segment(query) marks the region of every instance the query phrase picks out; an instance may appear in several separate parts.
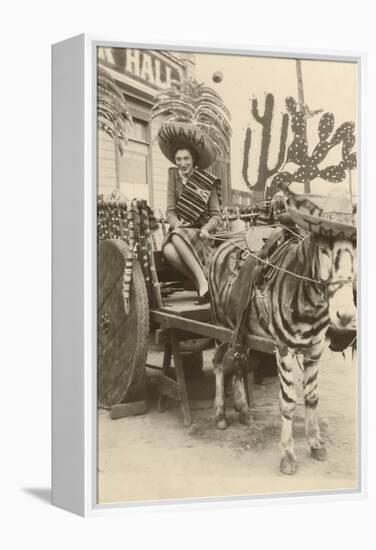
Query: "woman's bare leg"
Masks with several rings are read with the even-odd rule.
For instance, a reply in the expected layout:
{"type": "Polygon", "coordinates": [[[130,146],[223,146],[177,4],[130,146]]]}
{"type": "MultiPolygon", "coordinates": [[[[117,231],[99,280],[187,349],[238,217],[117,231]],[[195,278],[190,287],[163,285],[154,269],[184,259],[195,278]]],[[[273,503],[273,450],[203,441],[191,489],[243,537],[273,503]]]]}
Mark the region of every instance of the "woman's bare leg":
{"type": "Polygon", "coordinates": [[[176,250],[182,261],[185,265],[192,273],[200,296],[203,296],[208,290],[208,283],[204,273],[200,264],[188,246],[185,242],[180,236],[176,235],[172,235],[171,239],[172,243],[176,250]]]}
{"type": "Polygon", "coordinates": [[[196,283],[195,278],[194,280],[193,274],[186,266],[181,259],[174,245],[169,241],[163,248],[163,253],[167,260],[173,267],[184,275],[190,280],[194,283],[196,283]]]}

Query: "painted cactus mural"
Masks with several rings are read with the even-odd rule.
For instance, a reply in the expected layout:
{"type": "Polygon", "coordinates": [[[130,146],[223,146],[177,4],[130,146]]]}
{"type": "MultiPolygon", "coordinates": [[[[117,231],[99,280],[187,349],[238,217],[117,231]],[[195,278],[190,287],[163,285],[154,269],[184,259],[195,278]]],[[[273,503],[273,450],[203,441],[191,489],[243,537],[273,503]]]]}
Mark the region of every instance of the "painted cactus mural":
{"type": "Polygon", "coordinates": [[[311,155],[308,154],[307,129],[307,118],[304,112],[299,112],[294,98],[288,97],[286,101],[287,110],[291,118],[291,129],[293,133],[293,139],[288,148],[286,162],[296,164],[298,168],[295,172],[282,171],[274,177],[268,190],[267,197],[272,196],[279,188],[281,184],[289,184],[293,182],[300,182],[304,184],[306,192],[310,192],[310,183],[317,177],[333,183],[342,182],[346,176],[346,170],[355,168],[357,163],[356,152],[351,152],[355,142],[355,125],[352,121],[341,124],[334,132],[334,115],[328,112],[323,114],[318,124],[318,142],[314,148],[311,155]],[[330,150],[341,143],[341,151],[342,158],[338,164],[321,167],[321,163],[325,160],[330,150]]]}
{"type": "Polygon", "coordinates": [[[251,191],[254,201],[263,200],[265,191],[266,184],[269,178],[276,174],[281,167],[285,159],[287,136],[288,132],[289,116],[287,113],[283,113],[278,156],[275,166],[271,168],[268,163],[270,150],[271,138],[271,134],[274,106],[274,94],[268,93],[265,99],[264,115],[260,115],[257,98],[252,98],[252,114],[255,120],[262,126],[261,149],[256,182],[252,183],[249,179],[248,172],[249,157],[252,143],[252,132],[251,128],[247,128],[245,138],[242,173],[244,180],[251,191]]]}

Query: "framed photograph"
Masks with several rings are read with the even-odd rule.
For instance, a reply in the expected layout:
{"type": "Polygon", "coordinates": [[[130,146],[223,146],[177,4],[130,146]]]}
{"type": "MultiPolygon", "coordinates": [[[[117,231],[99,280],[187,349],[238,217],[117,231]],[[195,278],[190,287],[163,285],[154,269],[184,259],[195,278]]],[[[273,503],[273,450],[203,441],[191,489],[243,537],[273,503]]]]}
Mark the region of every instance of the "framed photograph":
{"type": "Polygon", "coordinates": [[[81,515],[104,513],[116,507],[173,505],[180,506],[272,498],[335,498],[361,495],[364,490],[364,375],[361,368],[364,304],[360,300],[364,268],[362,236],[365,183],[362,167],[364,128],[364,55],[352,53],[241,50],[227,46],[120,43],[81,35],[53,45],[53,504],[81,515]]]}

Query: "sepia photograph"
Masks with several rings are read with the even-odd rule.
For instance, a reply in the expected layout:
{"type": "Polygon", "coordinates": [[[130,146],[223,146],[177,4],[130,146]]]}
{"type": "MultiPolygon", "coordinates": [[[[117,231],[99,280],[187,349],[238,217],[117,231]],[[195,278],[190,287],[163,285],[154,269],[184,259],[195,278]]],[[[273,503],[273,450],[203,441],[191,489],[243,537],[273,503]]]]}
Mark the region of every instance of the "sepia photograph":
{"type": "Polygon", "coordinates": [[[357,62],[347,60],[189,51],[99,46],[96,50],[97,322],[97,504],[102,504],[348,492],[359,489],[359,367],[357,359],[357,252],[359,89],[357,62]]]}

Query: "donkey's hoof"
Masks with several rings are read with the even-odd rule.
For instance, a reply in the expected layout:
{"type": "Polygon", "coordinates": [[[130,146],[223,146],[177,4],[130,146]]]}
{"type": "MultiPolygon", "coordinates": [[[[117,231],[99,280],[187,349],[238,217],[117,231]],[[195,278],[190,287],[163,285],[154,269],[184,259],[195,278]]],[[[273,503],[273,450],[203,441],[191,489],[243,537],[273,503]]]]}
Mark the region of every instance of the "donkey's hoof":
{"type": "Polygon", "coordinates": [[[320,446],[322,447],[311,447],[311,456],[315,459],[319,461],[325,461],[327,458],[327,450],[325,446],[320,446]]]}
{"type": "Polygon", "coordinates": [[[227,428],[228,426],[227,420],[226,419],[222,419],[217,421],[217,428],[223,430],[227,428]]]}
{"type": "Polygon", "coordinates": [[[280,472],[286,475],[292,475],[296,473],[297,467],[297,462],[294,456],[290,453],[286,453],[282,458],[280,464],[280,472]]]}
{"type": "Polygon", "coordinates": [[[239,413],[239,422],[247,426],[250,426],[253,422],[252,414],[250,413],[239,413]]]}

